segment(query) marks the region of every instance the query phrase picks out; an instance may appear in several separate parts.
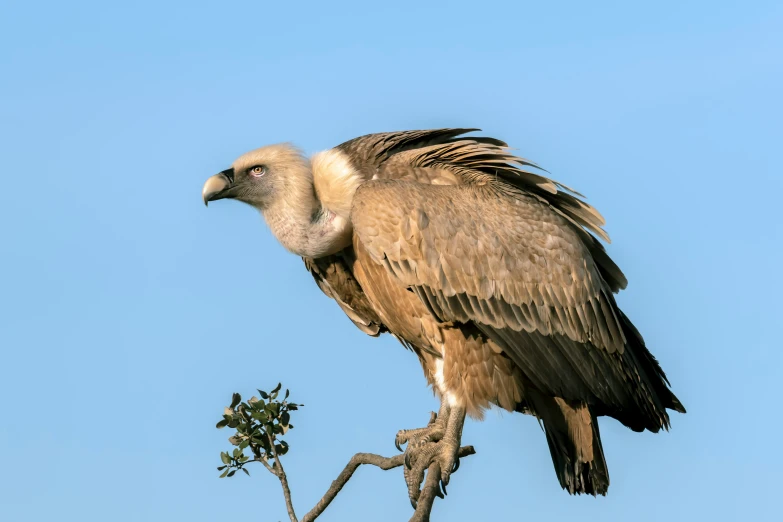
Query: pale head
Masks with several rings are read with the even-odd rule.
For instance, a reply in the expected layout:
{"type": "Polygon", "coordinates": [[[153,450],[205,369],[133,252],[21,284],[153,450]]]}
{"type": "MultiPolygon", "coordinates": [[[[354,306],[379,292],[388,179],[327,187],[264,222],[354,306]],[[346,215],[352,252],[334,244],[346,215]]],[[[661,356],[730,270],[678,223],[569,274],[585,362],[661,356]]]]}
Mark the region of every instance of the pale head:
{"type": "Polygon", "coordinates": [[[337,252],[350,244],[352,228],[349,217],[354,192],[363,179],[352,166],[348,157],[335,149],[316,154],[311,161],[292,145],[280,144],[262,147],[239,157],[231,167],[208,179],[203,188],[202,195],[204,202],[230,198],[244,202],[260,210],[277,239],[290,251],[305,257],[319,257],[337,252]]]}
{"type": "Polygon", "coordinates": [[[276,144],[262,147],[244,154],[234,161],[232,167],[208,179],[203,188],[202,195],[205,204],[211,201],[228,198],[236,199],[251,205],[260,210],[268,208],[278,200],[295,191],[299,185],[312,185],[312,176],[309,166],[309,162],[298,149],[289,144],[276,144]]]}

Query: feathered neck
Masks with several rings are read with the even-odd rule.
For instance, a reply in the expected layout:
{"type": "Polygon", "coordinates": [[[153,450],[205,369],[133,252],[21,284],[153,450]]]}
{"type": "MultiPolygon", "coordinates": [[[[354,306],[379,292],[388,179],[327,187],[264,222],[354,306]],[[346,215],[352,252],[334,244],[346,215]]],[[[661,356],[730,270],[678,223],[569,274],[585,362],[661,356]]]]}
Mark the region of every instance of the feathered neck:
{"type": "Polygon", "coordinates": [[[274,235],[287,250],[299,256],[317,258],[336,253],[351,244],[352,230],[350,214],[354,193],[364,179],[352,166],[348,157],[342,152],[332,149],[313,155],[309,162],[305,160],[300,167],[292,170],[285,178],[280,195],[270,204],[260,210],[274,235]]]}

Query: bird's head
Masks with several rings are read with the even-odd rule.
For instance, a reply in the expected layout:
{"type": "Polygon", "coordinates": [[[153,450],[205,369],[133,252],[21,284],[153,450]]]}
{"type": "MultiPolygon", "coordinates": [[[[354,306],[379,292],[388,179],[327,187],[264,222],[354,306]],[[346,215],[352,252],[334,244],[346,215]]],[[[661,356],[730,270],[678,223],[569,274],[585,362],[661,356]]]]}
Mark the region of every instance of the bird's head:
{"type": "Polygon", "coordinates": [[[202,197],[205,204],[214,200],[230,198],[244,202],[260,210],[274,236],[290,251],[304,257],[319,257],[337,252],[350,244],[352,228],[349,217],[353,195],[363,178],[353,167],[345,154],[335,149],[321,152],[308,159],[296,148],[287,144],[264,146],[240,156],[231,167],[209,178],[203,186],[202,197]]]}
{"type": "Polygon", "coordinates": [[[312,176],[308,161],[299,150],[289,144],[277,144],[263,147],[249,152],[236,159],[231,167],[209,178],[203,186],[202,195],[204,203],[221,199],[231,198],[244,202],[260,210],[268,208],[295,184],[312,184],[312,176]]]}

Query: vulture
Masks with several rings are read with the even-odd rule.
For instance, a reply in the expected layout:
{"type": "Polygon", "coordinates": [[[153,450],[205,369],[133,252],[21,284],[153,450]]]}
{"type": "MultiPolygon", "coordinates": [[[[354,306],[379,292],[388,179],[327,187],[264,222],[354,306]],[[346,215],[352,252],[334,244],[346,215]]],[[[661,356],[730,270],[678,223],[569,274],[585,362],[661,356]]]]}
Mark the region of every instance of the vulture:
{"type": "Polygon", "coordinates": [[[543,175],[548,173],[532,162],[514,155],[503,140],[465,135],[479,129],[444,129],[369,134],[307,157],[289,143],[266,146],[240,156],[231,167],[209,178],[201,190],[204,203],[229,197],[258,208],[279,243],[301,258],[320,289],[337,303],[358,329],[373,337],[388,331],[419,358],[426,379],[441,403],[439,410],[425,427],[398,431],[394,442],[405,447],[405,477],[411,501],[415,506],[426,469],[438,462],[444,487],[458,465],[457,456],[466,415],[478,419],[491,406],[535,416],[544,430],[560,487],[572,494],[606,494],[610,482],[596,418],[609,415],[634,431],[669,429],[668,409],[684,413],[685,408],[670,389],[666,376],[637,329],[618,306],[613,295],[627,286],[626,278],[598,240],[609,241],[602,216],[574,190],[543,175]]]}

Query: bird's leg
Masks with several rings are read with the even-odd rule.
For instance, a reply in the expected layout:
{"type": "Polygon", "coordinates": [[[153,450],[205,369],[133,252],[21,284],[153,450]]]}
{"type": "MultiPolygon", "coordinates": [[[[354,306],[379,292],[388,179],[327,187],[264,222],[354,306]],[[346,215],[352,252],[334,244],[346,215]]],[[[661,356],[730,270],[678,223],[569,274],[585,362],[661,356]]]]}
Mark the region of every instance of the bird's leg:
{"type": "Polygon", "coordinates": [[[425,472],[433,462],[439,462],[441,471],[440,478],[444,494],[452,472],[456,471],[459,466],[457,455],[461,442],[462,431],[464,424],[466,412],[464,407],[450,406],[446,400],[442,400],[440,412],[436,417],[432,418],[428,427],[417,430],[404,430],[398,433],[397,442],[408,442],[405,458],[404,476],[408,487],[409,497],[414,509],[420,494],[420,487],[423,481],[425,472]]]}

